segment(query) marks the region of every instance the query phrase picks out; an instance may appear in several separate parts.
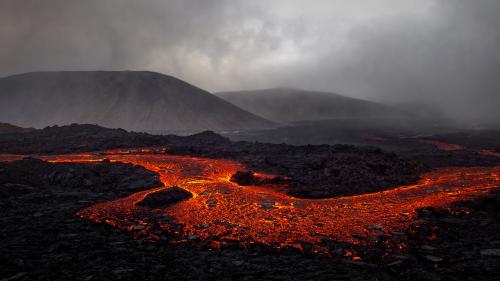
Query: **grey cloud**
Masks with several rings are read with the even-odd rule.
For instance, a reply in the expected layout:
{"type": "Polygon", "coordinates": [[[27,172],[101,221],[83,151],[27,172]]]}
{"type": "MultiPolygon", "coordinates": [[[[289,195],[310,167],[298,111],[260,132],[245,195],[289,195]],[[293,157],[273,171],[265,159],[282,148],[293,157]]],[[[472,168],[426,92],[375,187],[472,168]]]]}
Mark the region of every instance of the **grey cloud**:
{"type": "Polygon", "coordinates": [[[405,102],[423,102],[441,107],[453,117],[471,121],[481,120],[500,121],[500,114],[496,107],[500,104],[500,16],[500,2],[493,0],[420,0],[310,1],[288,0],[265,1],[223,0],[147,0],[143,1],[121,0],[95,0],[77,1],[55,0],[0,0],[0,75],[39,70],[145,69],[171,74],[212,91],[286,86],[338,92],[342,94],[394,103],[405,102]]]}

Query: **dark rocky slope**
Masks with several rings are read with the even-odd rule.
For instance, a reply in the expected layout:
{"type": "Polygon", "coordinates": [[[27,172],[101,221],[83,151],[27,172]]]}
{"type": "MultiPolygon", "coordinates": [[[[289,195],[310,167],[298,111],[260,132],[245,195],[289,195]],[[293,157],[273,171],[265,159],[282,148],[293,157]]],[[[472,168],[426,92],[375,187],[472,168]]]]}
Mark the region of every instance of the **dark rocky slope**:
{"type": "Polygon", "coordinates": [[[81,125],[74,124],[66,126],[54,126],[26,133],[0,134],[0,153],[7,153],[29,154],[44,153],[68,153],[92,151],[97,151],[116,148],[146,147],[150,146],[163,145],[170,143],[172,139],[176,139],[179,137],[169,136],[159,136],[141,133],[128,132],[122,129],[111,129],[89,124],[81,125]]]}

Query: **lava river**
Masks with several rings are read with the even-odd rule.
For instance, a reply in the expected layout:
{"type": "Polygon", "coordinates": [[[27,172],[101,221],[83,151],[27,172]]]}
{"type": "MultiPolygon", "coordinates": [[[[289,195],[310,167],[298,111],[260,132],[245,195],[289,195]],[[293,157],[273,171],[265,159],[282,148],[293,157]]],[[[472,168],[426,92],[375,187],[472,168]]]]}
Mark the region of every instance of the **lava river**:
{"type": "Polygon", "coordinates": [[[500,187],[500,167],[444,168],[422,175],[420,183],[375,193],[326,199],[298,199],[282,193],[286,186],[240,186],[230,181],[231,174],[246,167],[238,162],[131,151],[110,151],[103,154],[82,154],[46,156],[40,158],[55,162],[79,162],[98,161],[104,158],[141,165],[160,174],[160,178],[165,186],[136,193],[124,198],[91,206],[78,212],[77,216],[94,221],[106,223],[127,231],[141,232],[153,240],[160,235],[158,231],[174,235],[177,242],[204,241],[214,247],[229,242],[236,242],[243,246],[260,243],[274,247],[288,247],[301,249],[305,243],[312,246],[315,251],[322,252],[322,241],[329,240],[357,244],[360,238],[372,235],[374,231],[391,234],[405,231],[416,218],[416,209],[426,207],[444,207],[455,202],[488,195],[491,190],[500,187]],[[151,209],[137,205],[147,195],[173,186],[178,186],[192,193],[192,198],[164,208],[151,209]]]}

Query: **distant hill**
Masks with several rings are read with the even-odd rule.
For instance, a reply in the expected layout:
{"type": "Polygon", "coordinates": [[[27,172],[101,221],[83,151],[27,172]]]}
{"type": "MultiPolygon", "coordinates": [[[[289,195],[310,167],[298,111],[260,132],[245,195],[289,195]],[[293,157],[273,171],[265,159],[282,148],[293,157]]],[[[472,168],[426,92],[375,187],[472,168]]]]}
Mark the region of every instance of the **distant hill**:
{"type": "Polygon", "coordinates": [[[272,122],[245,111],[203,90],[176,78],[152,72],[132,71],[95,71],[79,72],[37,72],[15,75],[0,79],[0,120],[22,126],[40,128],[56,124],[86,123],[97,124],[112,128],[121,128],[138,131],[157,130],[195,131],[210,130],[249,129],[265,128],[271,126],[272,122]]]}
{"type": "Polygon", "coordinates": [[[323,120],[337,118],[383,117],[387,117],[393,115],[403,115],[403,112],[394,108],[381,104],[364,100],[351,98],[332,93],[308,91],[302,90],[283,88],[275,88],[271,89],[249,91],[223,92],[214,94],[248,111],[273,121],[282,122],[287,122],[307,120],[323,120]]]}
{"type": "Polygon", "coordinates": [[[20,133],[33,131],[35,129],[29,128],[24,128],[13,125],[6,123],[0,123],[0,134],[1,134],[20,133]]]}

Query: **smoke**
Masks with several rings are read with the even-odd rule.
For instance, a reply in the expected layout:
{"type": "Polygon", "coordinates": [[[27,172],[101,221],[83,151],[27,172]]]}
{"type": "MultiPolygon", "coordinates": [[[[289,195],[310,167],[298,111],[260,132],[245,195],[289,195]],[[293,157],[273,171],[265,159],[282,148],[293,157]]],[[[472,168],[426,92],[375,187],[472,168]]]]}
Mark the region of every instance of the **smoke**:
{"type": "Polygon", "coordinates": [[[391,100],[405,102],[422,102],[439,106],[449,115],[459,120],[471,122],[483,121],[496,122],[500,121],[500,112],[497,107],[500,103],[500,33],[496,26],[500,26],[500,1],[446,1],[437,1],[434,7],[434,14],[439,15],[428,19],[425,23],[417,24],[409,18],[362,27],[354,32],[355,40],[358,45],[357,59],[346,68],[347,76],[356,77],[365,83],[375,96],[383,100],[391,100]]]}
{"type": "Polygon", "coordinates": [[[317,0],[312,1],[288,0],[265,1],[223,0],[204,1],[200,0],[95,0],[77,1],[55,0],[0,0],[0,75],[41,70],[114,70],[118,69],[151,70],[173,75],[211,91],[250,89],[283,86],[337,92],[345,95],[392,103],[422,103],[442,108],[445,113],[458,120],[470,122],[484,121],[493,122],[500,120],[500,45],[500,2],[495,0],[367,0],[363,1],[317,0]]]}

